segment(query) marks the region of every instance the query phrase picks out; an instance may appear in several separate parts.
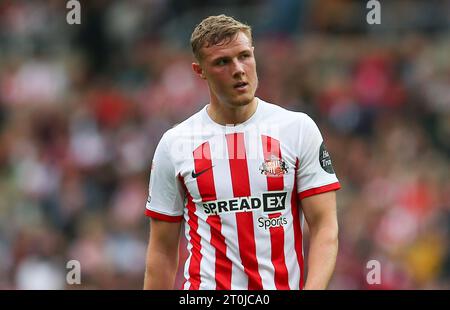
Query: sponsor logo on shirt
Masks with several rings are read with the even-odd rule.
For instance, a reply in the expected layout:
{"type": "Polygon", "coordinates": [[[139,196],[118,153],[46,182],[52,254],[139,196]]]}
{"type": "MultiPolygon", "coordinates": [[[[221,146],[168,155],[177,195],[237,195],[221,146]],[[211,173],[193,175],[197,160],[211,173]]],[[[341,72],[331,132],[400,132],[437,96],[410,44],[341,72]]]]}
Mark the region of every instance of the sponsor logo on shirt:
{"type": "Polygon", "coordinates": [[[212,166],[207,168],[203,170],[202,170],[197,173],[196,174],[193,170],[191,174],[192,178],[196,178],[200,176],[200,175],[213,168],[215,166],[212,166]]]}
{"type": "Polygon", "coordinates": [[[263,193],[261,197],[243,197],[235,198],[224,200],[219,200],[208,202],[202,203],[204,210],[207,215],[217,215],[227,213],[246,212],[260,209],[262,208],[263,212],[266,213],[278,212],[286,209],[286,202],[287,192],[271,192],[267,193],[263,193]]]}
{"type": "Polygon", "coordinates": [[[288,173],[288,167],[285,161],[282,159],[272,155],[271,159],[266,160],[261,164],[260,169],[261,174],[263,174],[267,176],[275,177],[279,177],[284,175],[284,174],[288,173]]]}
{"type": "Polygon", "coordinates": [[[287,225],[288,222],[286,217],[282,216],[278,216],[280,217],[271,218],[259,217],[258,220],[258,226],[259,228],[263,228],[266,230],[271,228],[280,227],[287,225]]]}

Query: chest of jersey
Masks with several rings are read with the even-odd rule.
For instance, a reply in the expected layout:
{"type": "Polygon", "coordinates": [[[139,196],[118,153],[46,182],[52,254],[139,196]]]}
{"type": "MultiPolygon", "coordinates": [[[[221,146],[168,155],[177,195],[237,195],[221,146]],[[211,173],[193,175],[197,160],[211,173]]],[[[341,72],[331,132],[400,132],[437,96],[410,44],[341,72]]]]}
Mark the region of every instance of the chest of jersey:
{"type": "Polygon", "coordinates": [[[274,213],[281,214],[287,211],[295,180],[297,159],[294,151],[289,149],[279,138],[257,133],[239,132],[221,135],[215,135],[195,143],[191,153],[181,163],[179,172],[187,189],[199,211],[205,215],[222,215],[240,212],[250,212],[269,215],[274,213]]]}

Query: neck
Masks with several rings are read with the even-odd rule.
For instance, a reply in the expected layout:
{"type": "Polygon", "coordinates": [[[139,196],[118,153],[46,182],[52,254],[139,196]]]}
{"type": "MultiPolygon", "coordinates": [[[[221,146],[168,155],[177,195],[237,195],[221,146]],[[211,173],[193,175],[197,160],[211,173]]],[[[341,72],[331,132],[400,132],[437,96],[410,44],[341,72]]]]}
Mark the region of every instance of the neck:
{"type": "Polygon", "coordinates": [[[207,108],[207,112],[211,119],[215,122],[222,125],[228,125],[232,124],[235,125],[240,124],[246,121],[256,112],[257,106],[257,100],[255,96],[252,101],[245,105],[234,107],[236,106],[230,106],[223,104],[217,102],[211,101],[207,108]]]}

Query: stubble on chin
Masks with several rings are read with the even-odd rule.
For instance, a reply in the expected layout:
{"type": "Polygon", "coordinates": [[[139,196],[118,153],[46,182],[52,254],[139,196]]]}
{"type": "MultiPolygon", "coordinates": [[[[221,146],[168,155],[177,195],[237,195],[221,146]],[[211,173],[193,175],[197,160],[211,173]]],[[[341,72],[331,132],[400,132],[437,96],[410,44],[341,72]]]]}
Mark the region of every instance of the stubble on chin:
{"type": "Polygon", "coordinates": [[[254,99],[254,95],[252,96],[247,96],[244,98],[237,98],[231,101],[230,100],[230,105],[237,107],[240,107],[245,106],[251,103],[254,99]]]}

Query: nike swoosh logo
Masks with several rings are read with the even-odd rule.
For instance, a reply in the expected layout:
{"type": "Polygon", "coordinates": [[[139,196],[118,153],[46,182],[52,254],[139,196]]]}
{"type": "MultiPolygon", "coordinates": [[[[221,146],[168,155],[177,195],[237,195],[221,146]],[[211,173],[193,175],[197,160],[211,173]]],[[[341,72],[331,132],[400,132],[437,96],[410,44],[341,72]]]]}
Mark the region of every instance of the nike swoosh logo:
{"type": "Polygon", "coordinates": [[[211,166],[211,167],[205,169],[197,173],[196,174],[193,170],[191,174],[192,178],[196,178],[202,174],[210,169],[211,169],[215,166],[211,166]]]}

